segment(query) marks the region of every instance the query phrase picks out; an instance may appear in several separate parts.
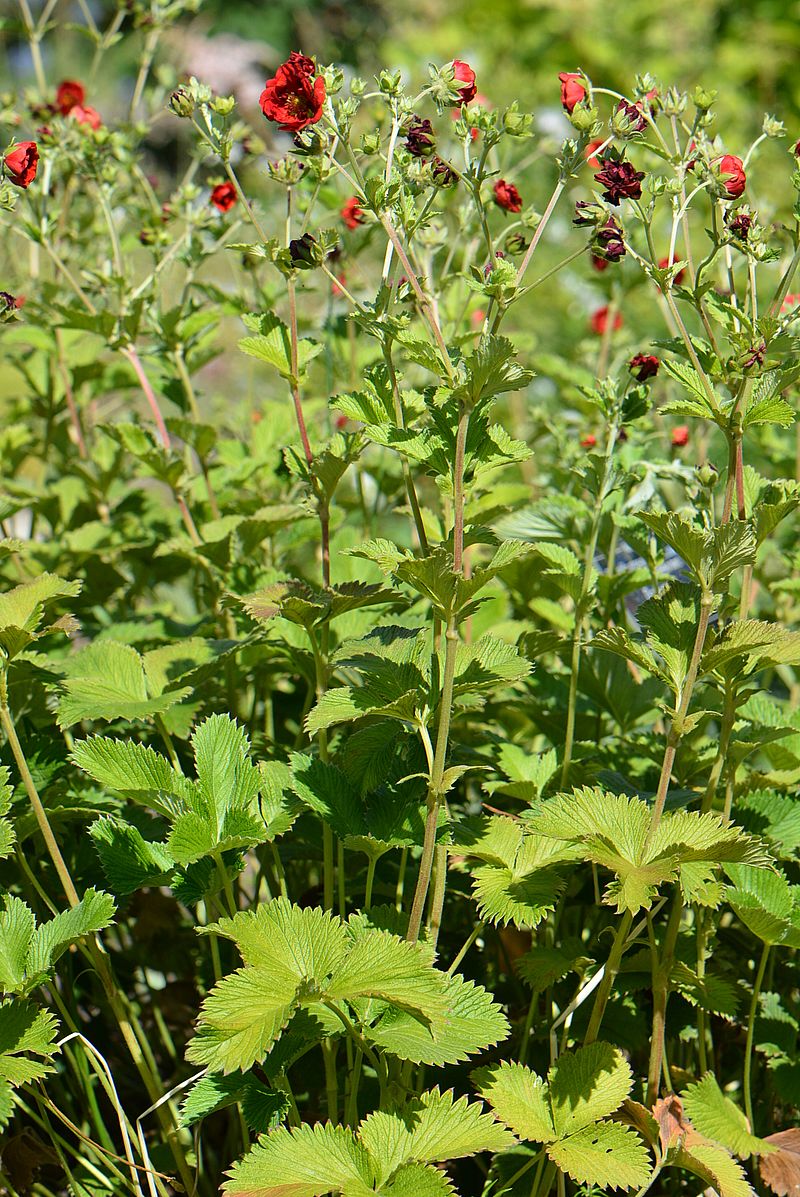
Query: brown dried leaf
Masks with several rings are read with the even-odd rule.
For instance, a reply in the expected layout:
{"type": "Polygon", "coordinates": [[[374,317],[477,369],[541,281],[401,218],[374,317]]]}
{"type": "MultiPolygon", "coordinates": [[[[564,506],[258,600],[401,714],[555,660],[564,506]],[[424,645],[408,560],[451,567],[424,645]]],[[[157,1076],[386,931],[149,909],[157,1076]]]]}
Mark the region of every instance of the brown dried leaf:
{"type": "Polygon", "coordinates": [[[778,1150],[759,1157],[759,1169],[762,1180],[778,1197],[800,1197],[800,1128],[792,1128],[767,1136],[765,1141],[778,1150]]]}

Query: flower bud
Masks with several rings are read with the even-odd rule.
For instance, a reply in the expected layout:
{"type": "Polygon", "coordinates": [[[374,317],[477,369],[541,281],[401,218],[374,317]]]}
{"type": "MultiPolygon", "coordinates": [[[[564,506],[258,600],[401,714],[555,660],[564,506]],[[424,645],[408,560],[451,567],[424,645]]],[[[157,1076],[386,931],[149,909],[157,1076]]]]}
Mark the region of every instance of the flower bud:
{"type": "Polygon", "coordinates": [[[712,106],[718,93],[713,89],[705,89],[698,85],[693,92],[692,99],[695,106],[700,112],[707,112],[712,106]]]}
{"type": "Polygon", "coordinates": [[[232,95],[227,97],[217,97],[211,101],[209,106],[218,116],[227,117],[232,113],[235,107],[235,100],[232,95]]]}
{"type": "Polygon", "coordinates": [[[195,106],[194,99],[186,88],[180,87],[171,94],[168,104],[169,109],[177,116],[183,118],[188,118],[192,116],[194,111],[195,106]]]}
{"type": "Polygon", "coordinates": [[[611,128],[616,135],[624,138],[635,136],[643,132],[647,126],[647,121],[640,108],[624,99],[619,101],[611,119],[611,128]]]}
{"type": "Polygon", "coordinates": [[[454,185],[457,181],[457,176],[447,162],[437,156],[433,161],[432,166],[433,183],[440,188],[447,188],[454,185]]]}
{"type": "Polygon", "coordinates": [[[528,246],[528,242],[521,233],[513,233],[505,240],[505,248],[507,252],[513,256],[519,256],[523,254],[528,246]]]}
{"type": "Polygon", "coordinates": [[[267,163],[267,172],[273,180],[287,186],[295,185],[301,177],[305,169],[303,163],[292,157],[286,157],[267,163]]]}
{"type": "Polygon", "coordinates": [[[290,241],[288,247],[289,257],[293,266],[297,269],[305,270],[314,268],[322,262],[322,250],[314,237],[308,232],[299,237],[290,241]]]}

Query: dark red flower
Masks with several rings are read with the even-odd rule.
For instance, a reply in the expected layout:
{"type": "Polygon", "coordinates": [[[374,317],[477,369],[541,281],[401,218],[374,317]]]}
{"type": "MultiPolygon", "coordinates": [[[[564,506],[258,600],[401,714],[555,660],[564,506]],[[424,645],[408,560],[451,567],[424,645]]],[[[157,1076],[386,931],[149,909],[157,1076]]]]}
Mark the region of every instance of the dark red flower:
{"type": "Polygon", "coordinates": [[[235,187],[230,181],[226,181],[215,186],[212,191],[210,197],[209,202],[221,212],[228,212],[236,203],[238,198],[235,187]]]}
{"type": "Polygon", "coordinates": [[[731,216],[726,223],[732,235],[738,239],[743,240],[747,240],[753,221],[753,215],[743,212],[739,212],[731,216]]]}
{"type": "Polygon", "coordinates": [[[502,178],[495,183],[494,190],[494,200],[497,205],[506,211],[513,213],[519,213],[522,209],[522,199],[519,192],[515,186],[502,178]]]}
{"type": "Polygon", "coordinates": [[[457,180],[457,176],[455,172],[449,164],[438,156],[433,159],[432,166],[432,170],[433,180],[436,185],[443,188],[453,185],[457,180]]]}
{"type": "Polygon", "coordinates": [[[625,130],[630,133],[637,132],[643,132],[647,126],[647,121],[642,112],[641,106],[629,103],[626,99],[621,99],[617,106],[616,112],[618,121],[624,120],[625,130]]]}
{"type": "Polygon", "coordinates": [[[80,82],[72,80],[64,80],[58,86],[56,93],[56,107],[63,116],[69,114],[74,107],[83,105],[85,98],[85,89],[80,82]]]}
{"type": "Polygon", "coordinates": [[[739,198],[743,193],[746,186],[746,176],[741,158],[731,155],[725,155],[717,161],[721,179],[724,184],[727,196],[731,198],[739,198]]]}
{"type": "Polygon", "coordinates": [[[24,304],[25,300],[24,296],[15,296],[10,293],[4,291],[0,291],[0,312],[5,312],[20,309],[24,304]]]}
{"type": "Polygon", "coordinates": [[[475,72],[466,62],[459,60],[454,60],[452,64],[455,80],[462,84],[458,89],[461,104],[468,104],[474,99],[477,93],[476,78],[475,72]]]}
{"type": "Polygon", "coordinates": [[[610,260],[593,253],[591,255],[591,263],[594,269],[599,272],[602,272],[606,270],[610,264],[610,260]]]}
{"type": "Polygon", "coordinates": [[[36,176],[39,158],[37,143],[28,141],[18,143],[4,158],[5,170],[10,182],[19,187],[26,189],[36,176]]]}
{"type": "Polygon", "coordinates": [[[423,120],[415,116],[407,127],[405,146],[409,153],[414,157],[423,158],[432,153],[436,143],[435,136],[431,122],[427,119],[423,120]]]}
{"type": "Polygon", "coordinates": [[[558,75],[561,85],[561,102],[567,113],[571,114],[578,103],[586,99],[587,93],[583,83],[582,74],[562,72],[558,75]]]}
{"type": "Polygon", "coordinates": [[[595,232],[591,246],[592,253],[610,262],[616,262],[626,255],[626,249],[623,238],[623,231],[613,216],[609,216],[606,222],[595,232]]]}
{"type": "Polygon", "coordinates": [[[800,139],[795,144],[794,149],[793,147],[793,152],[796,157],[800,157],[800,139]]]}
{"type": "Polygon", "coordinates": [[[341,210],[341,216],[347,228],[353,230],[364,223],[364,213],[357,196],[352,196],[345,204],[341,210]]]}
{"type": "Polygon", "coordinates": [[[80,124],[86,125],[95,130],[99,129],[102,125],[102,121],[100,115],[94,108],[89,106],[75,105],[69,111],[68,116],[80,124]]]}
{"type": "Polygon", "coordinates": [[[660,363],[656,356],[647,354],[639,353],[632,358],[629,363],[629,369],[639,382],[643,382],[657,375],[660,363]]]}
{"type": "Polygon", "coordinates": [[[631,163],[614,159],[603,159],[603,169],[594,175],[596,180],[604,189],[603,198],[617,207],[623,198],[639,199],[642,193],[641,186],[641,180],[645,177],[643,172],[637,172],[631,163]]]}
{"type": "Polygon", "coordinates": [[[265,118],[278,124],[283,131],[297,132],[320,120],[326,96],[326,88],[323,76],[314,77],[315,67],[312,59],[293,51],[288,60],[279,66],[274,77],[268,80],[260,97],[260,106],[265,118]]]}
{"type": "MultiPolygon", "coordinates": [[[[684,279],[686,274],[686,269],[681,267],[678,271],[673,280],[674,285],[680,286],[684,279]]],[[[660,269],[665,270],[673,263],[666,256],[659,261],[658,265],[660,269]]]]}
{"type": "Polygon", "coordinates": [[[604,144],[604,139],[593,139],[586,147],[584,151],[584,157],[588,165],[594,170],[599,170],[601,167],[601,162],[595,155],[595,151],[604,144]]]}
{"type": "MultiPolygon", "coordinates": [[[[609,312],[609,307],[606,305],[596,310],[592,315],[590,319],[590,327],[592,332],[598,335],[603,335],[606,331],[608,326],[609,312]]],[[[613,322],[613,330],[617,331],[623,327],[623,318],[620,312],[615,312],[613,322]]]]}
{"type": "Polygon", "coordinates": [[[596,447],[597,441],[596,435],[589,434],[580,440],[581,447],[588,450],[596,447]]]}
{"type": "Polygon", "coordinates": [[[689,443],[689,429],[687,425],[679,425],[672,430],[671,441],[672,446],[677,448],[684,447],[689,443]]]}

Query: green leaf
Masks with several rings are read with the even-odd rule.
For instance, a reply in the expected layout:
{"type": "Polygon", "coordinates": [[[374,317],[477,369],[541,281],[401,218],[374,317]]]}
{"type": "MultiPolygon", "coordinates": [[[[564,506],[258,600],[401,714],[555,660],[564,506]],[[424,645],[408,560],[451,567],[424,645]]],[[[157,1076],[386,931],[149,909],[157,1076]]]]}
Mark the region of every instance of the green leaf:
{"type": "Polygon", "coordinates": [[[85,719],[110,721],[115,719],[142,720],[167,711],[191,692],[188,687],[157,695],[149,694],[143,659],[133,647],[110,639],[96,641],[70,659],[65,666],[66,675],[61,682],[62,695],[58,710],[58,720],[60,728],[67,728],[85,719]]]}
{"type": "MultiPolygon", "coordinates": [[[[292,381],[291,350],[290,332],[280,319],[271,312],[259,316],[246,318],[247,325],[257,331],[255,336],[242,338],[238,343],[243,352],[273,366],[283,378],[292,381]]],[[[309,339],[299,338],[297,348],[297,381],[302,377],[309,362],[323,350],[323,345],[309,339]]]]}
{"type": "MultiPolygon", "coordinates": [[[[439,1066],[462,1061],[506,1039],[511,1030],[501,1008],[486,990],[456,974],[443,980],[447,1005],[445,1014],[429,1026],[410,1013],[388,1005],[377,1012],[373,1024],[363,1027],[366,1040],[400,1059],[439,1066]]],[[[378,1003],[373,1003],[373,1011],[378,1003]]]]}
{"type": "Polygon", "coordinates": [[[591,1185],[601,1189],[638,1189],[647,1182],[652,1170],[649,1154],[638,1135],[631,1129],[613,1122],[600,1122],[584,1128],[572,1135],[549,1146],[546,1153],[557,1166],[579,1184],[591,1185]]]}
{"type": "Polygon", "coordinates": [[[88,829],[108,883],[115,894],[123,896],[133,893],[144,886],[156,886],[167,882],[175,863],[174,859],[163,844],[147,841],[135,826],[110,816],[99,819],[88,829]]]}
{"type": "Polygon", "coordinates": [[[41,626],[47,604],[59,598],[78,596],[81,589],[81,582],[70,582],[54,574],[45,573],[0,595],[0,650],[10,659],[40,637],[51,631],[70,632],[78,626],[72,617],[63,617],[45,628],[41,626]]]}
{"type": "Polygon", "coordinates": [[[505,1124],[522,1140],[540,1143],[551,1143],[557,1138],[551,1109],[548,1083],[524,1064],[504,1062],[495,1068],[478,1073],[478,1090],[494,1110],[497,1117],[505,1124]]]}
{"type": "Polygon", "coordinates": [[[455,1100],[452,1090],[440,1094],[438,1087],[396,1112],[377,1112],[368,1116],[359,1127],[358,1137],[377,1164],[380,1178],[387,1179],[404,1165],[410,1163],[436,1163],[489,1151],[503,1151],[514,1145],[516,1139],[476,1102],[469,1103],[465,1097],[455,1100]]]}
{"type": "Polygon", "coordinates": [[[306,1125],[290,1129],[280,1128],[265,1137],[241,1160],[235,1164],[224,1187],[225,1194],[242,1194],[248,1197],[324,1197],[328,1194],[345,1194],[350,1197],[365,1197],[374,1192],[374,1174],[367,1150],[356,1138],[349,1128],[327,1124],[306,1125]]]}
{"type": "Polygon", "coordinates": [[[37,926],[33,914],[24,902],[13,896],[5,897],[5,910],[0,916],[0,983],[4,992],[26,994],[50,976],[57,960],[69,947],[80,939],[101,930],[111,923],[115,910],[114,899],[108,894],[89,889],[76,906],[57,914],[50,920],[37,926]]]}
{"type": "Polygon", "coordinates": [[[685,1111],[695,1128],[703,1135],[721,1145],[742,1160],[754,1154],[768,1153],[770,1149],[763,1140],[750,1133],[747,1120],[743,1112],[728,1098],[723,1094],[713,1074],[708,1072],[700,1080],[686,1089],[681,1095],[685,1111]]]}
{"type": "Polygon", "coordinates": [[[712,1144],[691,1142],[683,1147],[674,1157],[674,1165],[687,1170],[698,1176],[721,1197],[753,1197],[753,1190],[748,1182],[740,1165],[722,1148],[712,1144]]]}
{"type": "Polygon", "coordinates": [[[74,743],[71,755],[76,764],[100,785],[128,798],[159,811],[167,817],[173,818],[186,811],[191,803],[194,790],[190,781],[177,772],[165,758],[153,749],[132,740],[123,741],[102,737],[92,737],[74,743]]]}
{"type": "Polygon", "coordinates": [[[215,1112],[235,1104],[240,1105],[248,1126],[262,1133],[275,1128],[283,1119],[289,1108],[288,1097],[281,1091],[267,1088],[250,1074],[233,1074],[226,1076],[209,1072],[191,1087],[181,1107],[180,1124],[184,1127],[189,1127],[215,1112]]]}
{"type": "Polygon", "coordinates": [[[9,1090],[23,1084],[41,1079],[53,1070],[52,1058],[56,1051],[55,1042],[58,1026],[56,1019],[49,1012],[39,1009],[30,1002],[15,998],[0,1005],[0,1100],[0,1128],[7,1123],[12,1111],[9,1090]]]}

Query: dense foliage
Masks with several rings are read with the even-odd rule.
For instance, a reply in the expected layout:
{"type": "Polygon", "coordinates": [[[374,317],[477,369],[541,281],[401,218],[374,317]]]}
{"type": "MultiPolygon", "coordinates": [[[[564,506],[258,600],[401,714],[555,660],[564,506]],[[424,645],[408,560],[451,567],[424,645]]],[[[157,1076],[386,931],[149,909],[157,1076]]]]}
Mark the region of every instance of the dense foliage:
{"type": "Polygon", "coordinates": [[[4,241],[0,605],[0,986],[0,1180],[9,1194],[245,1194],[249,1197],[463,1197],[632,1191],[794,1194],[800,1182],[797,976],[800,757],[796,401],[800,170],[781,122],[770,116],[751,145],[717,132],[713,92],[637,75],[625,97],[567,65],[550,83],[560,129],[515,104],[491,108],[469,63],[457,58],[409,82],[392,70],[363,81],[294,51],[266,82],[256,111],[152,64],[179,3],[150,11],[126,113],[106,114],[91,89],[122,22],[103,28],[84,10],[96,64],[87,79],[49,79],[42,50],[50,17],[22,6],[38,83],[7,103],[0,203],[4,241]],[[165,126],[181,161],[173,184],[154,147],[165,126]]]}

